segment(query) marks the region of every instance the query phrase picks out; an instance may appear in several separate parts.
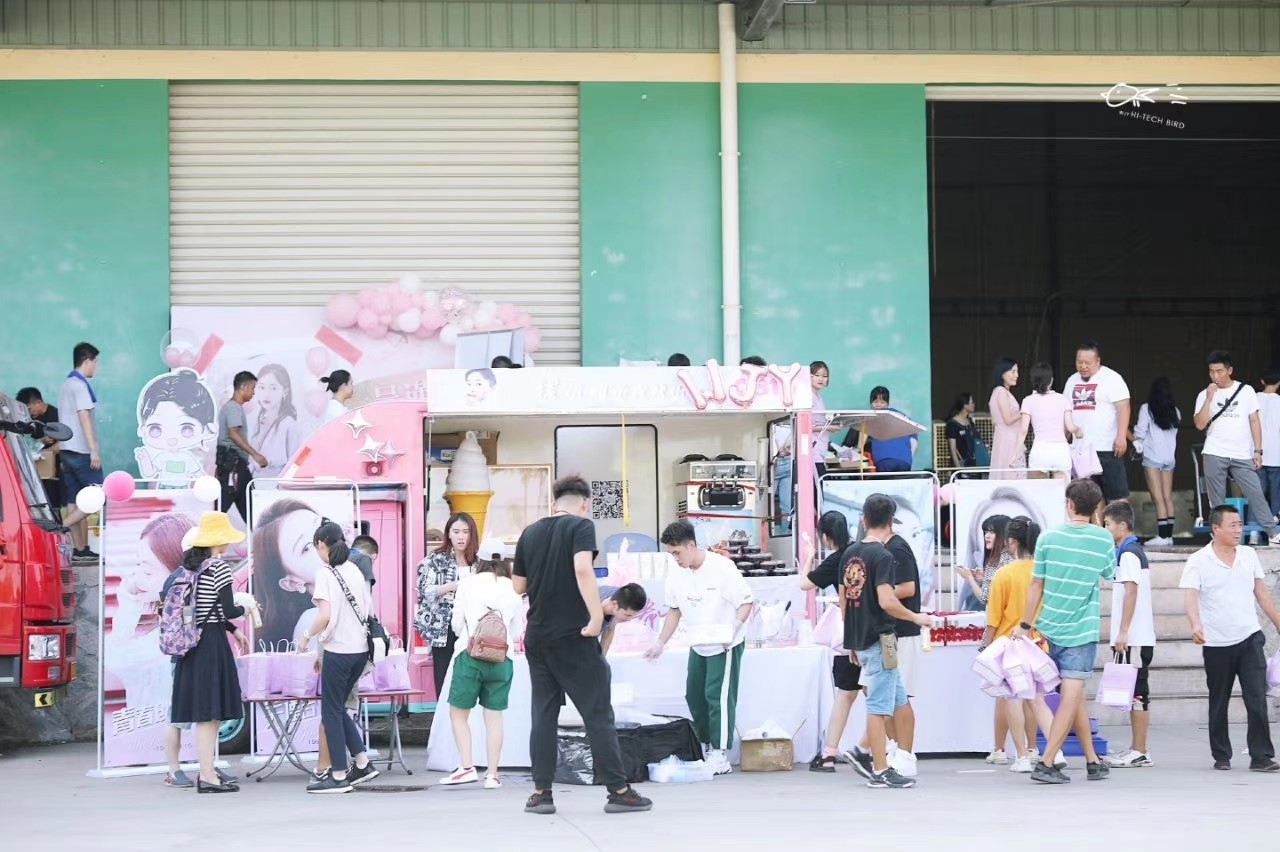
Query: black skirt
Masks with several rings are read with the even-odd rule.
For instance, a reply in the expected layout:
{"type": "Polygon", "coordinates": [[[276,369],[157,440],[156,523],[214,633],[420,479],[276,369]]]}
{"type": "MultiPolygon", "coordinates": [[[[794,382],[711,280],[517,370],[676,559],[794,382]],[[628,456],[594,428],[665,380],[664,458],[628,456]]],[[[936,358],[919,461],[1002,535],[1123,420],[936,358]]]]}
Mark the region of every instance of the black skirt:
{"type": "Polygon", "coordinates": [[[174,674],[171,722],[178,723],[238,720],[243,717],[243,704],[236,666],[225,628],[220,622],[204,625],[199,643],[178,661],[174,674]]]}

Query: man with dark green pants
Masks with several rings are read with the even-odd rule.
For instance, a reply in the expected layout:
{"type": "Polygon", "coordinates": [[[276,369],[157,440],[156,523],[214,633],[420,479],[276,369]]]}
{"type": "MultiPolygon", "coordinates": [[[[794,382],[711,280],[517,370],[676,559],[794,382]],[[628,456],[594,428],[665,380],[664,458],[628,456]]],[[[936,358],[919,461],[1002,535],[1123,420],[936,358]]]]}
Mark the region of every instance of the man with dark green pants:
{"type": "Polygon", "coordinates": [[[698,548],[693,526],[683,519],[667,526],[660,540],[681,568],[668,574],[665,592],[669,609],[658,642],[645,653],[648,659],[657,659],[682,621],[686,623],[691,645],[689,654],[686,699],[694,725],[707,751],[707,761],[714,766],[717,775],[732,772],[727,753],[732,745],[736,721],[737,692],[747,624],[754,603],[750,589],[735,565],[727,557],[698,548]]]}

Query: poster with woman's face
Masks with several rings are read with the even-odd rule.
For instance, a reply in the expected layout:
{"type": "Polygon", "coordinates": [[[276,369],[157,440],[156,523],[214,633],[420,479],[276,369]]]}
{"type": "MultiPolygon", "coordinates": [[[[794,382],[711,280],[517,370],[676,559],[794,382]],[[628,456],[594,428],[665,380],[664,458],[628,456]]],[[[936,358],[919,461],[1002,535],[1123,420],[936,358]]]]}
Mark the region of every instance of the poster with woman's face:
{"type": "Polygon", "coordinates": [[[870,495],[878,493],[892,497],[897,505],[894,520],[894,531],[909,543],[915,556],[920,576],[921,607],[928,608],[933,607],[932,594],[936,586],[935,551],[936,524],[934,509],[934,482],[932,478],[893,477],[880,479],[851,479],[825,478],[822,484],[824,509],[842,511],[847,518],[851,537],[856,540],[862,536],[861,517],[863,503],[870,495]]]}
{"type": "MultiPolygon", "coordinates": [[[[112,503],[107,511],[103,537],[104,582],[102,592],[103,643],[101,653],[103,768],[164,764],[163,742],[168,723],[172,686],[172,661],[160,651],[158,623],[162,589],[167,578],[182,563],[182,537],[198,524],[200,514],[210,508],[184,489],[146,490],[141,486],[127,503],[112,503]]],[[[194,758],[194,740],[188,735],[183,737],[183,760],[194,758]]]]}
{"type": "Polygon", "coordinates": [[[970,568],[983,565],[984,559],[984,538],[982,523],[996,514],[1011,517],[1028,516],[1044,530],[1057,526],[1065,522],[1065,480],[959,480],[954,483],[954,495],[952,513],[955,542],[954,561],[957,566],[970,568]]]}

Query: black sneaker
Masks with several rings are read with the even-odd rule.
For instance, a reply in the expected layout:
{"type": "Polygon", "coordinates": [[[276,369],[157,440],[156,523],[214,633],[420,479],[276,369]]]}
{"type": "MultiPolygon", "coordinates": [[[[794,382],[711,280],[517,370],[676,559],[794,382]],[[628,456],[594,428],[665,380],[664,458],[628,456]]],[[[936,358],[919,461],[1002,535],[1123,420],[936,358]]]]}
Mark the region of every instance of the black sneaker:
{"type": "Polygon", "coordinates": [[[873,779],[876,774],[874,768],[871,754],[855,746],[852,750],[843,751],[842,755],[846,762],[850,764],[852,768],[869,781],[873,779]]]}
{"type": "Polygon", "coordinates": [[[326,773],[324,777],[308,785],[306,789],[306,793],[325,794],[349,793],[353,790],[349,777],[341,780],[336,779],[331,773],[326,773]]]}
{"type": "Polygon", "coordinates": [[[1280,772],[1280,764],[1273,760],[1265,760],[1250,764],[1250,771],[1270,773],[1280,772]]]}
{"type": "Polygon", "coordinates": [[[891,767],[880,773],[872,773],[872,777],[867,781],[867,786],[871,788],[902,789],[916,786],[916,779],[902,776],[891,767]]]}
{"type": "Polygon", "coordinates": [[[1033,782],[1045,784],[1065,784],[1070,783],[1071,779],[1060,770],[1055,767],[1046,766],[1042,761],[1035,761],[1030,777],[1033,782]]]}
{"type": "Polygon", "coordinates": [[[809,763],[809,771],[823,773],[835,773],[836,756],[832,755],[827,755],[819,754],[809,763]]]}
{"type": "Polygon", "coordinates": [[[528,813],[547,815],[554,814],[556,810],[552,792],[548,790],[544,792],[536,792],[527,799],[524,810],[528,813]]]}
{"type": "Polygon", "coordinates": [[[77,549],[73,551],[73,562],[82,563],[97,563],[100,559],[99,555],[86,546],[85,548],[77,549]]]}
{"type": "Polygon", "coordinates": [[[651,800],[640,795],[632,786],[628,785],[623,791],[615,793],[609,793],[604,810],[608,813],[645,812],[652,809],[653,805],[651,800]]]}
{"type": "Polygon", "coordinates": [[[1098,780],[1102,780],[1108,777],[1111,769],[1104,763],[1100,762],[1095,763],[1087,763],[1087,780],[1091,781],[1098,780]]]}
{"type": "Polygon", "coordinates": [[[380,772],[376,769],[371,761],[362,769],[354,765],[349,768],[346,779],[350,785],[354,787],[379,776],[380,772]]]}

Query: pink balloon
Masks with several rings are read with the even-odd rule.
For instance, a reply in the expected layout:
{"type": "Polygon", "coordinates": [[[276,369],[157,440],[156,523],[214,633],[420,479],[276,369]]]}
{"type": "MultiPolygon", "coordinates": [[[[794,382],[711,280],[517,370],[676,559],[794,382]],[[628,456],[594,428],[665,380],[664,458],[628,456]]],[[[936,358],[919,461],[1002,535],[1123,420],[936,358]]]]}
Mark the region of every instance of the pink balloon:
{"type": "Polygon", "coordinates": [[[117,470],[108,475],[103,482],[103,490],[108,500],[112,502],[124,502],[130,499],[135,491],[135,482],[130,474],[122,470],[117,470]]]}
{"type": "Polygon", "coordinates": [[[327,349],[318,346],[310,349],[306,356],[306,364],[309,371],[317,378],[324,375],[327,371],[329,360],[329,353],[327,349]]]}
{"type": "Polygon", "coordinates": [[[515,327],[521,328],[529,326],[532,324],[532,319],[528,313],[521,311],[517,316],[514,322],[515,327]]]}
{"type": "Polygon", "coordinates": [[[184,352],[180,354],[179,362],[179,366],[185,368],[190,368],[195,366],[198,360],[196,352],[184,352]]]}
{"type": "Polygon", "coordinates": [[[361,291],[358,296],[358,302],[361,307],[371,307],[376,293],[375,289],[371,288],[368,288],[361,291]]]}
{"type": "Polygon", "coordinates": [[[334,295],[329,301],[326,310],[326,316],[329,322],[339,328],[351,328],[356,324],[362,304],[358,298],[349,294],[334,295]]]}
{"type": "Polygon", "coordinates": [[[438,307],[432,308],[426,308],[424,307],[421,312],[421,327],[432,331],[436,331],[442,328],[446,325],[447,321],[443,313],[438,307]]]}
{"type": "Polygon", "coordinates": [[[372,308],[363,308],[359,313],[357,322],[360,329],[368,334],[379,326],[379,319],[377,314],[372,308]]]}
{"type": "Polygon", "coordinates": [[[366,332],[368,336],[374,339],[381,339],[386,337],[388,333],[389,327],[388,325],[380,322],[373,330],[366,332]]]}
{"type": "Polygon", "coordinates": [[[434,338],[438,332],[438,328],[432,328],[424,325],[420,325],[413,335],[420,340],[428,340],[434,338]]]}
{"type": "Polygon", "coordinates": [[[938,493],[939,499],[943,505],[954,503],[954,485],[949,483],[940,487],[938,493]]]}
{"type": "Polygon", "coordinates": [[[397,292],[392,299],[393,309],[393,313],[398,315],[406,311],[414,305],[411,296],[406,294],[397,292]]]}
{"type": "Polygon", "coordinates": [[[504,328],[512,326],[520,313],[520,309],[514,303],[503,303],[499,305],[497,313],[498,318],[504,328]]]}
{"type": "Polygon", "coordinates": [[[536,353],[539,349],[541,345],[541,334],[538,328],[534,326],[529,326],[524,329],[524,348],[527,353],[536,353]]]}
{"type": "Polygon", "coordinates": [[[306,407],[309,413],[315,417],[320,417],[324,412],[328,402],[328,394],[323,390],[312,390],[307,392],[306,399],[306,407]]]}
{"type": "Polygon", "coordinates": [[[371,306],[375,313],[382,315],[383,314],[391,314],[393,306],[391,297],[385,293],[375,293],[372,301],[371,306]]]}
{"type": "Polygon", "coordinates": [[[413,307],[421,308],[423,305],[423,294],[420,292],[415,292],[410,296],[410,300],[413,307]]]}
{"type": "Polygon", "coordinates": [[[178,347],[173,346],[169,346],[164,349],[163,357],[164,363],[171,369],[175,369],[181,366],[182,352],[178,347]]]}

